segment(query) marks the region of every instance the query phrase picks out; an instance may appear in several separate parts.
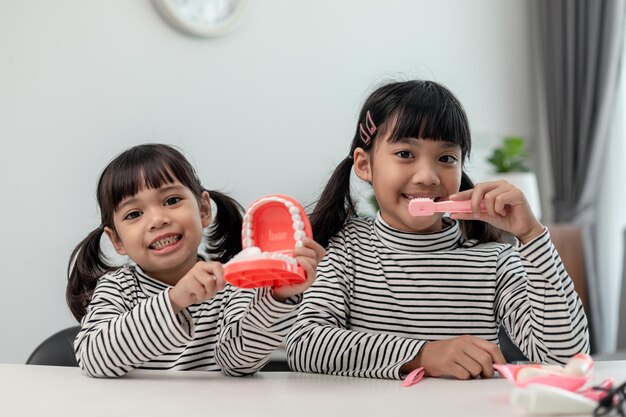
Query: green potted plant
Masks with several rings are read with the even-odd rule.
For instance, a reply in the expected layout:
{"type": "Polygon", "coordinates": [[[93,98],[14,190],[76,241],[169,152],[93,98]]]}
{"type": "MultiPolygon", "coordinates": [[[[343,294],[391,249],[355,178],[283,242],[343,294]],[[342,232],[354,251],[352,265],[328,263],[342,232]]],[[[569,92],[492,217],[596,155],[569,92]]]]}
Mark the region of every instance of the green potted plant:
{"type": "Polygon", "coordinates": [[[529,155],[526,149],[524,139],[519,136],[508,136],[503,138],[502,144],[498,147],[494,149],[491,155],[487,160],[491,165],[493,169],[491,174],[489,180],[493,180],[504,179],[518,188],[524,193],[535,215],[539,218],[541,217],[541,209],[536,175],[528,168],[527,162],[529,155]]]}
{"type": "Polygon", "coordinates": [[[529,170],[526,164],[526,160],[528,157],[523,138],[516,136],[509,136],[504,138],[501,146],[495,148],[488,160],[494,167],[497,173],[520,172],[528,172],[529,170]]]}

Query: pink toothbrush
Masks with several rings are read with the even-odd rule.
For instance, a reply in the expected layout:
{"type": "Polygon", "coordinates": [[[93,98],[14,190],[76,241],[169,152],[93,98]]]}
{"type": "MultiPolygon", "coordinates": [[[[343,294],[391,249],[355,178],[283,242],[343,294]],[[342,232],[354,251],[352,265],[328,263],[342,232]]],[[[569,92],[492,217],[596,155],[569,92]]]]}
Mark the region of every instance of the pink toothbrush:
{"type": "MultiPolygon", "coordinates": [[[[435,202],[428,198],[414,198],[409,203],[409,213],[413,216],[428,216],[432,215],[436,212],[459,213],[469,213],[473,212],[470,200],[460,201],[447,201],[435,202]]],[[[482,212],[486,211],[485,202],[483,201],[480,206],[482,212]]]]}

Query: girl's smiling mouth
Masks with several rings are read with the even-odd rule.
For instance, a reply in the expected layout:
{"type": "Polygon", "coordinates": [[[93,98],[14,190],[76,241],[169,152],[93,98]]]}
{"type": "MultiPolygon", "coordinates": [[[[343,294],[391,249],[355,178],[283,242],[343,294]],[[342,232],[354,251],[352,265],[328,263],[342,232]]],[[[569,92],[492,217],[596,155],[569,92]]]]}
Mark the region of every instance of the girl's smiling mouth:
{"type": "Polygon", "coordinates": [[[170,234],[166,235],[160,236],[149,245],[149,249],[159,252],[168,252],[175,249],[178,245],[182,238],[182,234],[170,234]]]}
{"type": "Polygon", "coordinates": [[[432,200],[436,202],[440,200],[441,198],[432,193],[420,193],[408,194],[402,193],[401,196],[405,199],[409,201],[416,198],[427,198],[432,200]]]}

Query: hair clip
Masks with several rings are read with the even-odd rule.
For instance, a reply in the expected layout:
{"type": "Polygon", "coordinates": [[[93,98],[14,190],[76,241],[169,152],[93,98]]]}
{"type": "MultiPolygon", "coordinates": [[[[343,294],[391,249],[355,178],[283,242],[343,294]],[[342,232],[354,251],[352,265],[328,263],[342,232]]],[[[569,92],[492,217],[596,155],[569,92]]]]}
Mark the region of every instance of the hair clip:
{"type": "Polygon", "coordinates": [[[366,129],[364,128],[362,123],[359,123],[359,130],[361,139],[366,146],[370,145],[371,140],[371,136],[376,132],[377,128],[373,121],[369,109],[366,113],[365,125],[366,129]],[[367,128],[367,133],[366,131],[367,128]]]}

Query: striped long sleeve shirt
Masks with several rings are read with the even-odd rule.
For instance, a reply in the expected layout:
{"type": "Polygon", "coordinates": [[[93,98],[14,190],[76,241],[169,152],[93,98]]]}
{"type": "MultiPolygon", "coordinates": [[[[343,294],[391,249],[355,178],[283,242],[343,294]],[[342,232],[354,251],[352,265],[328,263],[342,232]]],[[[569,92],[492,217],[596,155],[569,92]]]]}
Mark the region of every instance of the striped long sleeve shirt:
{"type": "Polygon", "coordinates": [[[317,280],[307,292],[300,307],[297,321],[287,337],[288,362],[293,370],[341,375],[400,379],[400,367],[416,357],[427,342],[469,334],[497,343],[499,325],[503,326],[530,361],[563,363],[576,353],[590,350],[587,322],[580,300],[546,231],[534,240],[518,247],[496,242],[481,244],[463,238],[458,222],[446,218],[448,226],[439,232],[427,234],[411,234],[392,229],[379,215],[376,219],[353,219],[330,241],[326,256],[319,265],[317,280]]]}
{"type": "Polygon", "coordinates": [[[136,264],[129,264],[100,278],[74,344],[76,354],[79,365],[88,375],[96,377],[113,377],[120,376],[136,368],[150,369],[223,371],[231,375],[246,375],[254,373],[268,361],[271,353],[283,340],[295,320],[299,298],[293,297],[282,303],[274,299],[269,288],[254,290],[244,290],[228,285],[214,297],[204,302],[192,305],[175,315],[168,294],[171,287],[146,275],[136,264]]]}

